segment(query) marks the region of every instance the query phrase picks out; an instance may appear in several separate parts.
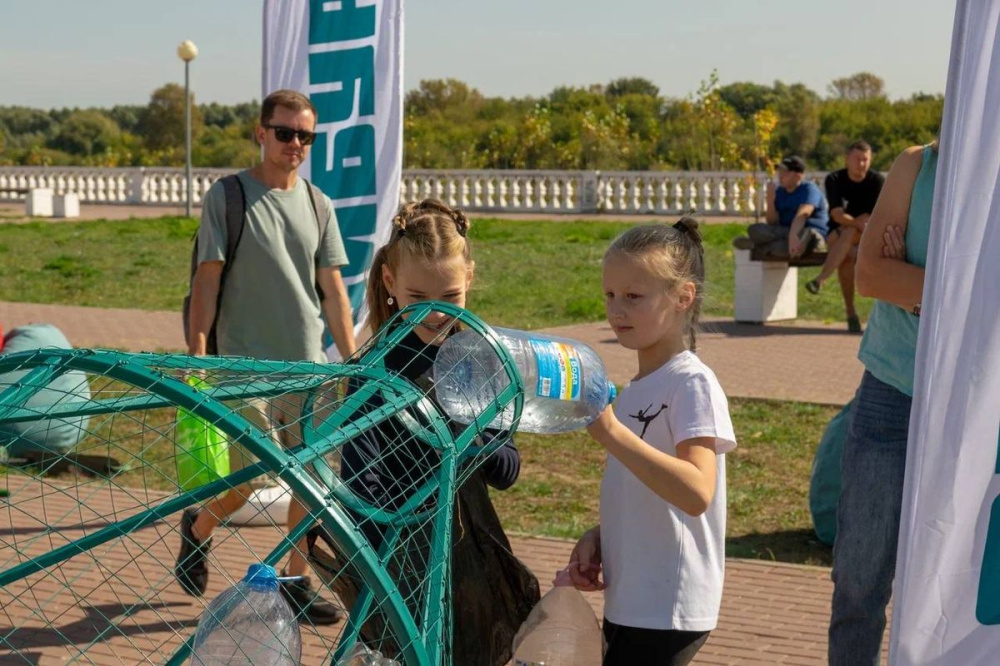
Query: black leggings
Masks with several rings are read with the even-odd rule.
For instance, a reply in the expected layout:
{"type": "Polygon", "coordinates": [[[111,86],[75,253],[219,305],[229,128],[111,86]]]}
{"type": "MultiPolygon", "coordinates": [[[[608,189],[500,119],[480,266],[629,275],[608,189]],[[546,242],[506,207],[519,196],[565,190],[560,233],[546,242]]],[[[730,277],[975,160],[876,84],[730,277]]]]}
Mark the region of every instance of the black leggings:
{"type": "Polygon", "coordinates": [[[646,629],[618,625],[605,618],[603,624],[604,635],[607,643],[607,649],[602,666],[632,666],[636,664],[648,664],[652,666],[684,666],[690,663],[709,636],[709,632],[646,629]]]}

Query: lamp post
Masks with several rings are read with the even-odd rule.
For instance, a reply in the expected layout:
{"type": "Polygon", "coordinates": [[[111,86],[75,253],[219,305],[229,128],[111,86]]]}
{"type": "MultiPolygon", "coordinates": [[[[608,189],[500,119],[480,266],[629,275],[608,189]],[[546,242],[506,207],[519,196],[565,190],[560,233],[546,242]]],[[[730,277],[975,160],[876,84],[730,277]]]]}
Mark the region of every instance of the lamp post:
{"type": "Polygon", "coordinates": [[[190,40],[186,40],[178,46],[177,54],[185,62],[185,132],[186,162],[185,166],[186,182],[186,216],[191,218],[192,212],[191,133],[191,111],[189,83],[189,64],[198,55],[198,50],[195,44],[190,40]]]}

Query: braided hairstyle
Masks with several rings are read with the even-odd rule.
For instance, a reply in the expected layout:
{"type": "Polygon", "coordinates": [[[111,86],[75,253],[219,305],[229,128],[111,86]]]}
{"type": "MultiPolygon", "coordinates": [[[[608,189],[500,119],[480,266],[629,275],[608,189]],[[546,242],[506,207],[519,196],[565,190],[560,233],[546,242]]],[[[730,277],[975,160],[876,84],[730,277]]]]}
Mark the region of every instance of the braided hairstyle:
{"type": "Polygon", "coordinates": [[[689,337],[689,349],[696,351],[696,330],[703,301],[705,276],[704,248],[698,222],[694,217],[685,216],[673,225],[657,224],[638,226],[624,232],[615,239],[605,254],[605,262],[612,254],[644,262],[653,274],[665,281],[667,291],[672,291],[689,281],[695,285],[695,296],[693,304],[687,311],[686,333],[689,337]]]}
{"type": "Polygon", "coordinates": [[[455,209],[436,199],[426,199],[421,201],[402,204],[392,222],[392,231],[388,242],[376,252],[369,272],[367,294],[368,315],[367,324],[372,332],[376,331],[390,319],[399,308],[397,303],[389,303],[390,295],[383,280],[383,265],[395,274],[403,258],[414,259],[432,265],[461,255],[467,264],[471,262],[471,247],[467,238],[470,222],[462,211],[455,209]]]}

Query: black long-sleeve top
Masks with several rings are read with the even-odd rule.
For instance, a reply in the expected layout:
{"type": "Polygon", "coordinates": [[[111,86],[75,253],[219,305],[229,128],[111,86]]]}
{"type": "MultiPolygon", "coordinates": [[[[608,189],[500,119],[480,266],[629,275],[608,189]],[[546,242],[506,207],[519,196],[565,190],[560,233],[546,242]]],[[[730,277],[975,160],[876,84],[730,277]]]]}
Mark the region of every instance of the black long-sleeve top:
{"type": "MultiPolygon", "coordinates": [[[[391,417],[353,439],[344,446],[342,453],[341,476],[352,490],[363,499],[378,508],[397,509],[433,472],[439,460],[439,454],[427,444],[414,437],[411,431],[396,417],[391,417]]],[[[386,368],[420,385],[426,383],[439,347],[425,344],[412,330],[399,344],[388,352],[384,360],[386,368]]],[[[520,467],[520,456],[510,433],[487,429],[481,434],[485,445],[500,437],[505,438],[505,442],[484,460],[479,468],[489,486],[502,490],[509,488],[518,478],[520,467]]],[[[381,396],[375,395],[361,409],[366,413],[384,405],[381,396]]],[[[351,384],[350,391],[357,390],[358,384],[351,384]]]]}

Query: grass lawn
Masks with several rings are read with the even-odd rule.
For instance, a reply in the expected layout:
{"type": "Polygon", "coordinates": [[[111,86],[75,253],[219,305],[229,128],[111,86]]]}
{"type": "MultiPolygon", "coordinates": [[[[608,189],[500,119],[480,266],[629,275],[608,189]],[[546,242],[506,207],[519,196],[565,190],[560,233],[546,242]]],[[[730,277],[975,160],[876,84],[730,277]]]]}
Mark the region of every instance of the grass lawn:
{"type": "MultiPolygon", "coordinates": [[[[813,564],[830,564],[830,549],[818,542],[813,534],[808,509],[808,490],[811,461],[825,425],[836,412],[836,408],[799,403],[741,399],[731,399],[731,409],[739,447],[727,457],[728,515],[727,552],[730,556],[813,564]]],[[[599,491],[606,453],[583,432],[560,435],[518,435],[516,440],[522,456],[521,479],[508,491],[491,493],[506,529],[515,532],[573,539],[598,522],[599,491]]],[[[175,491],[174,409],[170,408],[91,417],[88,430],[92,434],[75,449],[78,454],[114,457],[129,469],[115,476],[115,486],[175,491]]],[[[97,379],[93,386],[95,395],[124,397],[115,393],[125,386],[97,379]]],[[[0,466],[0,477],[18,471],[0,466]]],[[[70,471],[63,480],[71,483],[70,471]]]]}
{"type": "MultiPolygon", "coordinates": [[[[730,404],[739,447],[727,457],[728,512],[727,549],[728,556],[822,565],[831,564],[830,548],[818,542],[813,532],[808,507],[809,477],[813,456],[823,430],[838,409],[830,407],[799,403],[743,399],[731,399],[730,404]]],[[[606,453],[583,432],[552,436],[518,435],[517,442],[522,455],[522,472],[518,483],[509,490],[492,494],[506,529],[533,534],[574,538],[599,521],[598,512],[600,483],[606,453]]]]}
{"type": "MultiPolygon", "coordinates": [[[[67,223],[38,222],[0,225],[0,300],[178,311],[188,283],[191,240],[198,223],[187,218],[165,218],[67,223]]],[[[492,324],[529,329],[600,320],[604,316],[600,283],[602,254],[614,236],[633,224],[627,221],[550,221],[475,219],[470,233],[478,272],[469,304],[471,309],[492,324]]],[[[705,224],[707,279],[705,315],[730,316],[733,309],[733,258],[730,240],[743,232],[745,224],[705,224]]],[[[844,316],[838,287],[832,281],[818,297],[807,293],[803,285],[817,270],[800,269],[799,313],[805,319],[839,321],[844,316]]],[[[868,299],[859,299],[859,310],[865,318],[871,308],[868,299]]]]}

